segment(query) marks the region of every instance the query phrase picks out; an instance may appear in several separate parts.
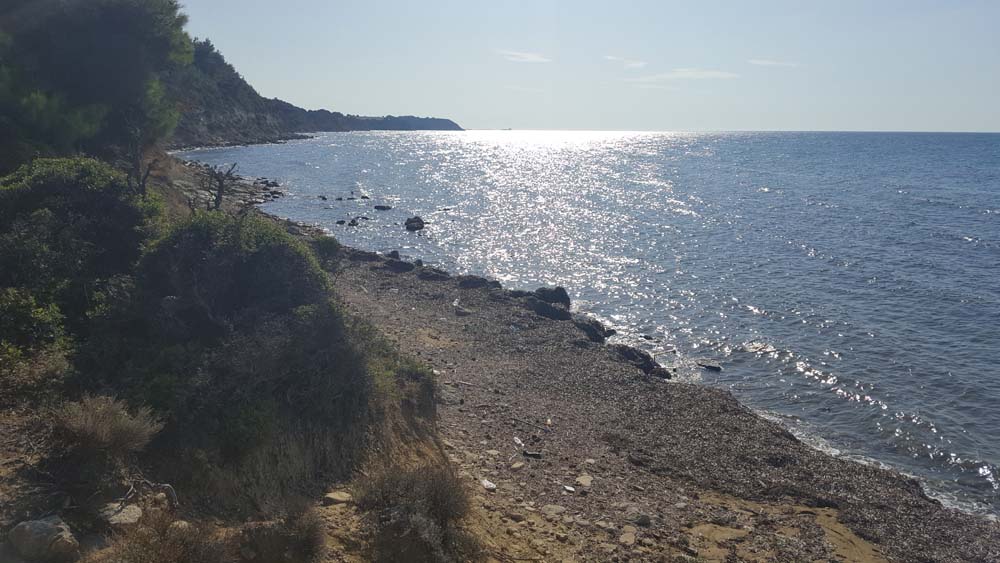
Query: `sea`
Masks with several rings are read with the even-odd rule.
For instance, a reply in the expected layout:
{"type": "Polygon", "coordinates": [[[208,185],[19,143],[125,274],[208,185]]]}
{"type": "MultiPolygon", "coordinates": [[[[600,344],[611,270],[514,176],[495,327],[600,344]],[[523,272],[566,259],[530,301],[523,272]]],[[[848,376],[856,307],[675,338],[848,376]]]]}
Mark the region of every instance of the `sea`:
{"type": "Polygon", "coordinates": [[[238,163],[242,175],[279,180],[288,195],[262,206],[268,213],[323,227],[345,244],[370,251],[393,251],[451,271],[493,277],[509,288],[567,287],[575,310],[594,316],[619,330],[618,340],[641,347],[678,372],[674,380],[724,388],[760,414],[780,422],[805,441],[832,454],[892,468],[921,480],[928,494],[961,509],[998,517],[1000,506],[1000,134],[781,132],[712,132],[465,131],[316,133],[313,138],[281,144],[192,150],[179,156],[211,164],[238,163]],[[427,228],[414,234],[401,226],[412,215],[424,218],[427,228]],[[708,361],[723,368],[712,372],[696,365],[708,361]]]}

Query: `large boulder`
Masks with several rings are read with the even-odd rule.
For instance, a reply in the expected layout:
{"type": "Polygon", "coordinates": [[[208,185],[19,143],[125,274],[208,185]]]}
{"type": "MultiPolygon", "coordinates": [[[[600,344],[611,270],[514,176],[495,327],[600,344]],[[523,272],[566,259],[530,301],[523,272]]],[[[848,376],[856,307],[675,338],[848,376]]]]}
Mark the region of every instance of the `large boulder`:
{"type": "Polygon", "coordinates": [[[10,543],[19,555],[30,561],[62,561],[69,560],[75,557],[79,549],[79,543],[72,533],[68,525],[58,516],[50,516],[44,519],[22,522],[13,528],[8,535],[10,543]]]}
{"type": "Polygon", "coordinates": [[[533,296],[529,296],[525,301],[526,306],[540,316],[554,320],[570,320],[573,316],[568,310],[562,307],[556,306],[541,300],[533,296]]]}
{"type": "Polygon", "coordinates": [[[597,343],[604,343],[606,339],[617,332],[613,329],[607,328],[600,322],[595,319],[578,316],[574,321],[575,326],[585,333],[590,341],[597,343]]]}
{"type": "Polygon", "coordinates": [[[143,513],[142,509],[136,505],[123,505],[118,502],[113,502],[105,505],[99,512],[100,517],[107,527],[116,530],[120,530],[132,527],[138,524],[142,517],[143,513]]]}
{"type": "Polygon", "coordinates": [[[560,286],[555,287],[541,287],[535,290],[534,294],[536,298],[547,303],[561,305],[568,309],[570,309],[571,301],[566,289],[560,286]]]}

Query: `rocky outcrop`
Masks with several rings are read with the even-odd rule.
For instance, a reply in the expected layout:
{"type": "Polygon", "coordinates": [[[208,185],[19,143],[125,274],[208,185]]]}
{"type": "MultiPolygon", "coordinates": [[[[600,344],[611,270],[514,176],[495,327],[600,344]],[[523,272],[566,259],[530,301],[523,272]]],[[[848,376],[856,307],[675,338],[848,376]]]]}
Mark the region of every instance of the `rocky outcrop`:
{"type": "Polygon", "coordinates": [[[417,215],[406,220],[404,224],[406,230],[413,232],[421,230],[425,227],[425,223],[423,219],[417,215]]]}
{"type": "Polygon", "coordinates": [[[534,294],[536,298],[547,303],[561,305],[567,309],[569,309],[571,305],[571,301],[566,289],[560,286],[554,287],[541,287],[535,290],[534,294]]]}
{"type": "Polygon", "coordinates": [[[44,519],[21,522],[10,531],[8,538],[15,551],[22,557],[30,561],[66,561],[75,557],[79,549],[79,543],[66,523],[59,516],[50,516],[44,519]]]}

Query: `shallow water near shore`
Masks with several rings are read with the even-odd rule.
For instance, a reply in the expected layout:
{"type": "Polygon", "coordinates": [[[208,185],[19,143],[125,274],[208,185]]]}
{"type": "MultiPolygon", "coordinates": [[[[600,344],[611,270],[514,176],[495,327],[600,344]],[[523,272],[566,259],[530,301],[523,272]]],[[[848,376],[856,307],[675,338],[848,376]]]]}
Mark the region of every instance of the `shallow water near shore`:
{"type": "Polygon", "coordinates": [[[626,340],[650,350],[665,365],[678,367],[678,379],[729,388],[743,402],[778,419],[808,440],[845,455],[874,460],[923,479],[933,495],[971,510],[1000,515],[1000,282],[1000,134],[802,133],[677,133],[472,131],[331,133],[285,144],[194,150],[178,156],[214,164],[239,162],[241,174],[279,179],[289,195],[262,207],[272,214],[325,227],[345,244],[377,252],[394,250],[450,270],[490,276],[515,289],[560,284],[570,290],[576,309],[595,315],[622,331],[626,340]],[[429,223],[421,233],[406,232],[401,223],[416,214],[429,223]],[[705,371],[694,363],[702,358],[720,364],[723,371],[705,371]],[[361,216],[359,227],[336,225],[361,216]]]}

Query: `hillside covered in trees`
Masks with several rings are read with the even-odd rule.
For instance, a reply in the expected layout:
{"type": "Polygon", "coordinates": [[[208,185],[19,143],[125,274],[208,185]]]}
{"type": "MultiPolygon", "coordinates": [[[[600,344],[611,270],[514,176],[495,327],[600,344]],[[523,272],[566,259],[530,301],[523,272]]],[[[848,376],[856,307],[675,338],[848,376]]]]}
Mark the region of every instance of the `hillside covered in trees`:
{"type": "Polygon", "coordinates": [[[193,40],[193,63],[168,74],[165,81],[172,98],[180,102],[181,116],[171,142],[174,147],[223,144],[237,144],[274,141],[291,137],[301,132],[372,130],[461,130],[457,123],[447,119],[403,116],[365,117],[324,110],[305,110],[282,100],[264,98],[252,87],[208,40],[193,40]]]}

